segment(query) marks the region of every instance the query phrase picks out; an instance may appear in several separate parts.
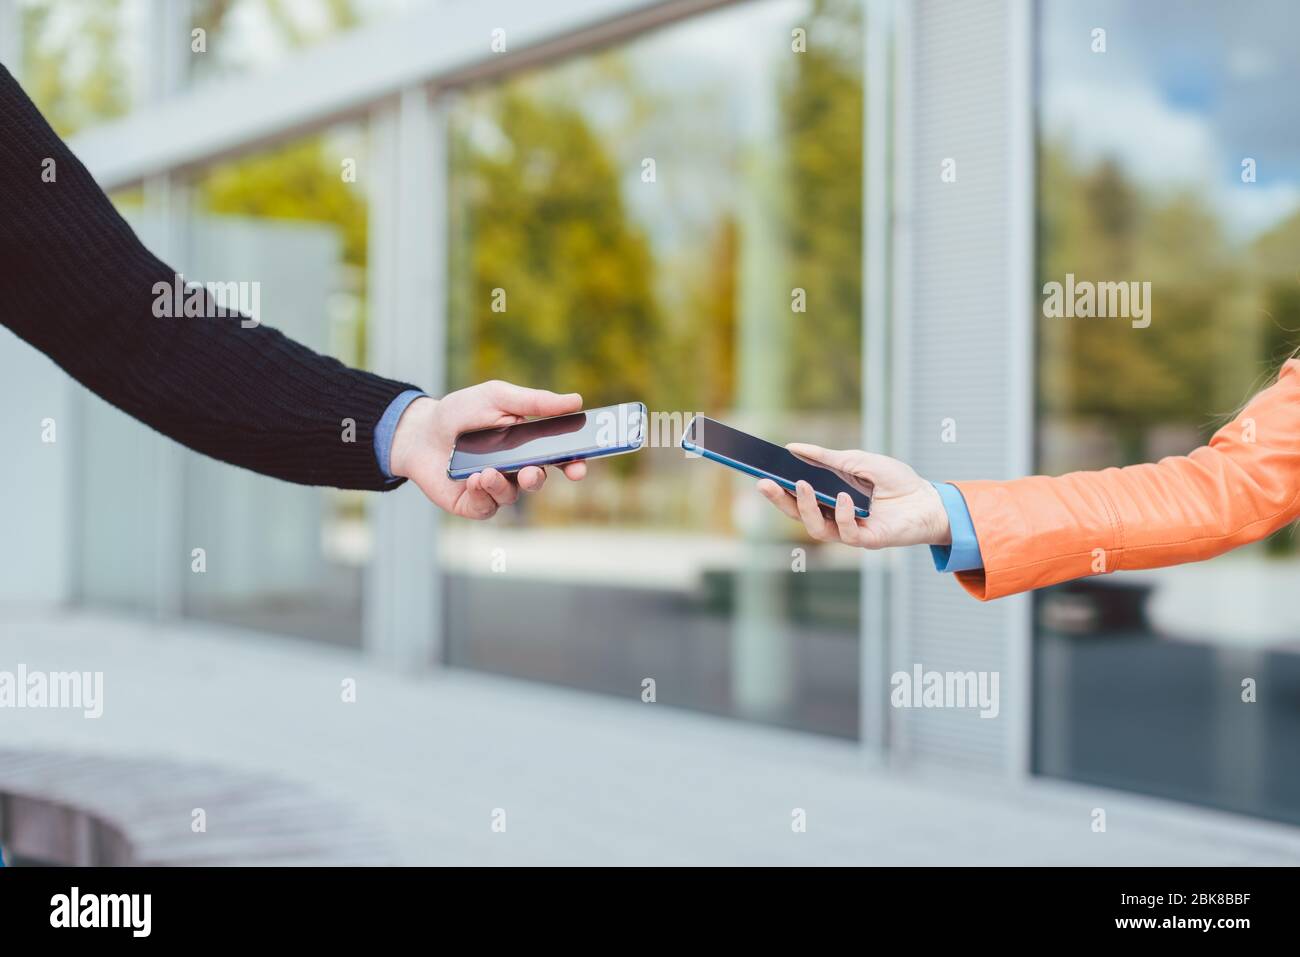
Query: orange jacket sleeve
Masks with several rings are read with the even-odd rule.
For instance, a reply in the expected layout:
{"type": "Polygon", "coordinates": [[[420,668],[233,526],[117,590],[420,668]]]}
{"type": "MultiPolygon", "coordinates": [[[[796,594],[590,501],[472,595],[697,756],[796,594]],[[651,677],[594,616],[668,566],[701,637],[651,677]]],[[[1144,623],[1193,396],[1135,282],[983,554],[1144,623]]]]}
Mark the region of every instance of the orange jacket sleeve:
{"type": "Polygon", "coordinates": [[[1038,476],[1006,481],[955,481],[969,508],[984,564],[983,570],[957,573],[958,582],[976,598],[987,600],[1099,573],[1164,566],[1207,559],[1266,536],[1300,516],[1300,359],[1286,362],[1275,384],[1256,395],[1239,415],[1215,434],[1209,443],[1185,456],[1165,458],[1158,463],[1051,477],[1038,476]]]}

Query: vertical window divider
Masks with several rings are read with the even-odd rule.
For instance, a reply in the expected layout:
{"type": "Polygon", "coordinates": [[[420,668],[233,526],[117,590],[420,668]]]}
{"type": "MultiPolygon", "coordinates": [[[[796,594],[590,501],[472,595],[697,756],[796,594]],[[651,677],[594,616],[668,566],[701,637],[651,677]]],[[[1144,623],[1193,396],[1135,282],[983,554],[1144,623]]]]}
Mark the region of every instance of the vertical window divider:
{"type": "MultiPolygon", "coordinates": [[[[180,617],[184,610],[185,536],[185,465],[181,447],[156,435],[150,439],[155,453],[155,466],[151,471],[155,492],[154,613],[160,618],[180,617]]],[[[186,48],[191,10],[190,0],[149,0],[149,42],[153,55],[148,57],[143,93],[151,106],[179,92],[183,83],[182,50],[186,48]]],[[[162,225],[162,256],[172,263],[183,261],[191,221],[190,192],[176,171],[167,168],[142,180],[145,216],[157,218],[162,225]]]]}
{"type": "MultiPolygon", "coordinates": [[[[1011,207],[1008,212],[1009,318],[1008,363],[1012,417],[1007,423],[1007,435],[1023,437],[1009,446],[1006,468],[1009,475],[1028,475],[1034,473],[1035,387],[1034,365],[1036,332],[1032,303],[1036,269],[1035,216],[1036,192],[1035,125],[1035,0],[1013,0],[1008,10],[1010,59],[1008,104],[1010,152],[1006,170],[1011,207]]],[[[1009,673],[1004,685],[1010,693],[1006,771],[1015,778],[1032,775],[1033,695],[1033,597],[1027,594],[1005,598],[1012,606],[1007,662],[1009,673]]]]}
{"type": "MultiPolygon", "coordinates": [[[[914,63],[913,34],[918,13],[912,3],[904,2],[894,7],[893,56],[889,72],[894,87],[889,98],[893,118],[890,127],[893,139],[889,152],[892,163],[890,202],[891,291],[887,340],[889,377],[885,387],[888,395],[886,405],[887,453],[908,461],[911,419],[907,399],[910,394],[911,329],[914,319],[912,298],[914,225],[913,180],[914,145],[913,138],[914,63]]],[[[886,565],[884,592],[888,614],[882,642],[885,681],[901,664],[911,626],[906,578],[896,557],[886,565]]],[[[885,715],[883,748],[890,753],[890,761],[906,757],[907,738],[887,706],[887,696],[882,688],[882,710],[885,715]]]]}
{"type": "MultiPolygon", "coordinates": [[[[371,214],[369,261],[371,366],[383,374],[415,383],[435,396],[443,390],[446,316],[446,126],[444,112],[424,84],[417,84],[378,104],[370,113],[370,135],[373,170],[369,174],[371,214]]],[[[420,671],[442,662],[440,581],[436,560],[440,522],[433,507],[413,487],[376,497],[371,506],[374,549],[365,584],[363,647],[382,664],[397,671],[420,671]]]]}
{"type": "MultiPolygon", "coordinates": [[[[894,0],[865,0],[863,75],[863,252],[863,339],[861,411],[863,449],[880,450],[889,449],[889,366],[892,243],[891,148],[893,141],[892,81],[894,14],[894,0]]],[[[869,754],[884,756],[888,737],[888,671],[888,597],[886,564],[880,555],[864,551],[861,566],[859,640],[859,742],[869,754]]]]}

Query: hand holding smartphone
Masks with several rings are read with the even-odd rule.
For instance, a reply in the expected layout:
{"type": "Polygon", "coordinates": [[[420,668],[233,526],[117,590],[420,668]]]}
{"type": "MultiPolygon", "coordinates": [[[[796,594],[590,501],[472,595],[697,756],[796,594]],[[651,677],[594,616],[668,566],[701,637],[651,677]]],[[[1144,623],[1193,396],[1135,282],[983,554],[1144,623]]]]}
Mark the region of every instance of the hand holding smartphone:
{"type": "Polygon", "coordinates": [[[782,447],[745,433],[705,416],[695,416],[687,426],[681,444],[684,449],[752,476],[771,480],[793,494],[799,480],[807,481],[820,504],[833,511],[838,493],[847,493],[853,502],[855,515],[859,518],[868,518],[871,505],[871,495],[848,484],[832,471],[804,461],[782,447]]]}
{"type": "Polygon", "coordinates": [[[646,409],[643,403],[632,402],[505,426],[463,433],[456,439],[447,468],[447,477],[459,481],[491,467],[504,474],[517,472],[528,466],[547,466],[637,451],[645,445],[646,409]]]}

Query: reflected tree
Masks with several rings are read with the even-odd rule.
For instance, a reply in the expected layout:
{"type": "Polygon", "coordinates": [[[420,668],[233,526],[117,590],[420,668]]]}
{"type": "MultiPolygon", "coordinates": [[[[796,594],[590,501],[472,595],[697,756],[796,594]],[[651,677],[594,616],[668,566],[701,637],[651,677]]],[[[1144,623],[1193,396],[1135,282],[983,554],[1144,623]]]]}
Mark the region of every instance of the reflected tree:
{"type": "Polygon", "coordinates": [[[789,187],[786,228],[788,273],[793,284],[807,291],[807,312],[791,314],[797,330],[791,338],[789,396],[796,410],[842,410],[858,414],[861,393],[863,262],[862,218],[863,146],[863,38],[862,5],[854,0],[815,0],[798,25],[808,30],[807,52],[790,56],[792,66],[782,81],[780,100],[789,187]]]}

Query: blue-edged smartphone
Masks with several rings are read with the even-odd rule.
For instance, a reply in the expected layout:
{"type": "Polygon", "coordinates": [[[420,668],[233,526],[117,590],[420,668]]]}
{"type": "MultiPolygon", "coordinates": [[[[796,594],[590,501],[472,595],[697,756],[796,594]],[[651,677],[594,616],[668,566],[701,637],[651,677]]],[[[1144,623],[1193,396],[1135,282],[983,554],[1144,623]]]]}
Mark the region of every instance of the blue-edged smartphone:
{"type": "Polygon", "coordinates": [[[833,472],[803,461],[782,447],[750,435],[704,416],[695,416],[686,427],[681,444],[683,449],[755,477],[769,479],[793,493],[798,480],[806,480],[813,489],[820,504],[834,510],[837,495],[842,491],[850,495],[858,518],[868,518],[871,502],[870,495],[846,483],[833,472]]]}
{"type": "Polygon", "coordinates": [[[556,465],[586,459],[633,452],[643,447],[647,425],[646,407],[642,402],[632,402],[548,418],[537,419],[507,426],[464,433],[456,439],[446,472],[452,480],[466,480],[471,475],[492,467],[503,473],[516,472],[528,466],[556,465]]]}

